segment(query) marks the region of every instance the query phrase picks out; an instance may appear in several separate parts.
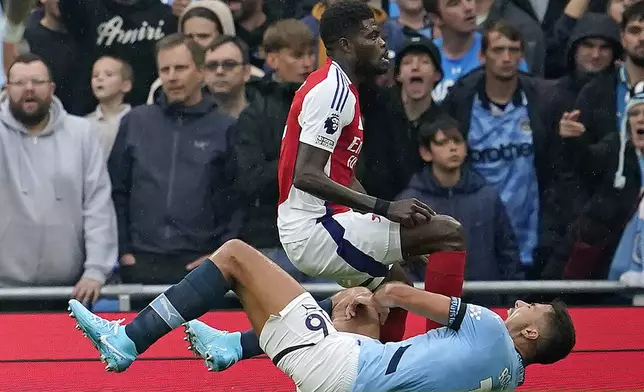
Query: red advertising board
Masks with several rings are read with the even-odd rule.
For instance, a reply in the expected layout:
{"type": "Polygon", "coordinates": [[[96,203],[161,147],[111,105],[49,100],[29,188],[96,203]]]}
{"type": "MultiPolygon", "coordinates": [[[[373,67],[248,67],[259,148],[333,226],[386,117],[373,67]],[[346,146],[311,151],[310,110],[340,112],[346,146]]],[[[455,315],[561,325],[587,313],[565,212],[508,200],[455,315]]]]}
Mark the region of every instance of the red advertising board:
{"type": "MultiPolygon", "coordinates": [[[[191,356],[182,337],[182,331],[175,331],[158,342],[125,372],[120,374],[106,373],[89,341],[82,338],[80,332],[74,329],[74,321],[63,314],[0,314],[0,391],[84,391],[118,392],[129,391],[234,391],[253,392],[257,391],[288,392],[296,390],[293,385],[266,357],[244,361],[221,373],[209,373],[200,361],[191,356]]],[[[571,310],[577,327],[577,343],[574,353],[556,365],[529,367],[523,391],[644,391],[644,336],[641,325],[644,325],[644,308],[582,308],[571,310]]],[[[239,312],[213,312],[204,316],[202,320],[216,327],[231,330],[242,330],[248,328],[249,324],[244,314],[239,312]]],[[[423,332],[424,320],[412,315],[408,320],[407,334],[411,336],[423,332]]],[[[125,317],[128,322],[134,314],[109,314],[104,316],[113,319],[125,317]]]]}

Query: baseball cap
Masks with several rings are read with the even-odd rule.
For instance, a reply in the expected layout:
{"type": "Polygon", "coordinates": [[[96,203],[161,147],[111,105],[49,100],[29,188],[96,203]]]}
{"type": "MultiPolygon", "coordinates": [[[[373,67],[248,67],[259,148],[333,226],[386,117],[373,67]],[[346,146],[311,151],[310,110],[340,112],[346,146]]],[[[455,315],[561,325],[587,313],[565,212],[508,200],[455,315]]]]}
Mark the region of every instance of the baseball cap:
{"type": "Polygon", "coordinates": [[[404,41],[401,48],[396,55],[395,64],[395,74],[399,74],[400,64],[403,57],[410,52],[419,52],[428,54],[433,62],[435,67],[441,74],[441,80],[442,78],[443,72],[441,64],[441,55],[439,50],[430,38],[422,36],[414,36],[404,41]]]}

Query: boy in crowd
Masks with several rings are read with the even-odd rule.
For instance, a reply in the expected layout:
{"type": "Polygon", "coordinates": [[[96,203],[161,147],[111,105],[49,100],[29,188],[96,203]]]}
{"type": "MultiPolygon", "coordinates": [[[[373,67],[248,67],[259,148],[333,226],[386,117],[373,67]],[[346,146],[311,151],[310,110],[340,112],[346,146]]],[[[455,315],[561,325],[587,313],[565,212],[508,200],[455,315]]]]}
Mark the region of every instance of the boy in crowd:
{"type": "MultiPolygon", "coordinates": [[[[419,155],[427,164],[424,169],[413,176],[407,188],[399,195],[397,199],[416,198],[429,205],[439,214],[448,214],[462,223],[467,241],[467,259],[465,276],[467,280],[518,280],[523,278],[516,239],[504,206],[496,190],[487,184],[481,176],[464,163],[467,153],[467,147],[457,121],[447,115],[440,115],[435,121],[422,124],[419,130],[419,155]]],[[[420,274],[414,271],[415,279],[423,280],[425,268],[420,274]]]]}
{"type": "Polygon", "coordinates": [[[106,162],[116,138],[121,118],[132,109],[129,104],[124,104],[125,95],[132,90],[133,75],[132,68],[126,61],[110,56],[102,56],[94,63],[92,72],[91,85],[93,93],[99,103],[95,111],[86,116],[92,123],[92,129],[98,133],[106,162]]]}

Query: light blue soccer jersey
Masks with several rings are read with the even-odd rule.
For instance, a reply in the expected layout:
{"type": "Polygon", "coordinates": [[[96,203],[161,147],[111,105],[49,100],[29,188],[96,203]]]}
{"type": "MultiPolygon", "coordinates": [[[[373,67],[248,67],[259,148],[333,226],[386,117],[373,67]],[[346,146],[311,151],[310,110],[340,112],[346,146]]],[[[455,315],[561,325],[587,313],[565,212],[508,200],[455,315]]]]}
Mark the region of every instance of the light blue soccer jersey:
{"type": "Polygon", "coordinates": [[[360,338],[360,349],[358,373],[352,391],[374,392],[385,391],[409,392],[478,391],[511,391],[523,382],[524,372],[522,361],[506,328],[502,319],[489,309],[473,305],[463,303],[457,298],[451,298],[449,325],[400,342],[383,344],[370,338],[360,338]]]}
{"type": "MultiPolygon", "coordinates": [[[[449,90],[456,82],[460,77],[477,68],[481,65],[479,55],[481,50],[482,36],[479,32],[474,32],[474,42],[470,50],[458,59],[450,59],[445,55],[442,47],[443,43],[442,37],[435,39],[434,42],[441,54],[441,64],[444,75],[440,83],[436,85],[432,93],[432,97],[435,102],[439,103],[443,101],[447,95],[449,90]]],[[[528,72],[527,63],[523,59],[519,66],[520,71],[528,72]]]]}
{"type": "Polygon", "coordinates": [[[506,209],[517,238],[522,264],[530,266],[533,262],[533,253],[538,241],[539,209],[539,193],[534,154],[532,129],[528,114],[528,102],[524,93],[517,89],[514,99],[504,108],[500,108],[492,103],[480,92],[474,97],[469,132],[467,138],[470,159],[475,170],[484,178],[486,182],[497,189],[506,209]]]}

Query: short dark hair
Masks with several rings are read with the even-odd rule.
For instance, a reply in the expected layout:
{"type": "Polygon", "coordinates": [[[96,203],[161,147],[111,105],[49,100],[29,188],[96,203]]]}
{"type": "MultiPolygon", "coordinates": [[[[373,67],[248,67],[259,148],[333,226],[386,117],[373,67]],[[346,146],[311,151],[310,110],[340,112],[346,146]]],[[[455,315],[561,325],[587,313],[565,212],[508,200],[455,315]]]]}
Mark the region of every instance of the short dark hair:
{"type": "Polygon", "coordinates": [[[7,79],[11,72],[11,70],[15,64],[29,64],[35,62],[42,62],[45,66],[47,70],[48,78],[52,79],[51,69],[49,65],[42,57],[38,55],[33,53],[28,52],[26,53],[22,53],[17,56],[12,62],[7,71],[7,79]]]}
{"type": "Polygon", "coordinates": [[[320,36],[326,48],[329,49],[341,39],[352,36],[360,31],[363,27],[363,21],[374,18],[373,10],[362,0],[342,0],[333,4],[326,9],[322,15],[320,22],[320,36]]]}
{"type": "Polygon", "coordinates": [[[423,0],[423,5],[426,12],[432,14],[436,14],[434,15],[440,16],[439,1],[441,0],[423,0]]]}
{"type": "Polygon", "coordinates": [[[155,56],[158,63],[158,56],[161,51],[171,49],[183,45],[187,47],[197,68],[202,68],[204,64],[204,60],[205,56],[203,48],[193,40],[189,38],[182,33],[173,33],[163,38],[156,43],[155,50],[155,56]]]}
{"type": "Polygon", "coordinates": [[[576,334],[572,319],[564,302],[556,300],[551,303],[552,311],[547,314],[547,328],[543,336],[540,336],[537,341],[535,355],[533,359],[533,363],[546,364],[552,364],[566,357],[572,350],[576,342],[576,334]]]}
{"type": "Polygon", "coordinates": [[[181,22],[180,31],[184,32],[184,27],[186,22],[191,19],[197,17],[209,20],[216,24],[218,33],[223,35],[223,27],[217,15],[211,10],[205,7],[194,7],[187,11],[180,19],[181,22]]]}
{"type": "Polygon", "coordinates": [[[444,132],[448,138],[453,138],[456,136],[452,133],[455,132],[462,137],[460,130],[460,126],[457,120],[447,114],[441,114],[431,122],[424,122],[420,125],[418,135],[418,141],[421,146],[428,147],[435,141],[436,134],[440,131],[444,132]],[[456,131],[447,132],[454,129],[456,131]]]}
{"type": "Polygon", "coordinates": [[[249,64],[249,50],[247,44],[241,39],[239,37],[227,35],[221,35],[214,40],[211,44],[206,47],[205,52],[206,53],[213,51],[223,45],[230,43],[237,47],[241,53],[244,64],[249,64]]]}
{"type": "Polygon", "coordinates": [[[622,15],[621,30],[624,31],[629,22],[634,21],[639,21],[644,20],[644,2],[640,1],[632,4],[625,9],[622,15]]]}
{"type": "Polygon", "coordinates": [[[514,42],[520,42],[520,46],[522,51],[524,50],[523,36],[522,36],[521,32],[517,27],[502,20],[499,20],[490,26],[485,32],[482,39],[481,44],[481,53],[485,53],[489,47],[490,43],[489,38],[492,33],[496,32],[514,42]]]}

